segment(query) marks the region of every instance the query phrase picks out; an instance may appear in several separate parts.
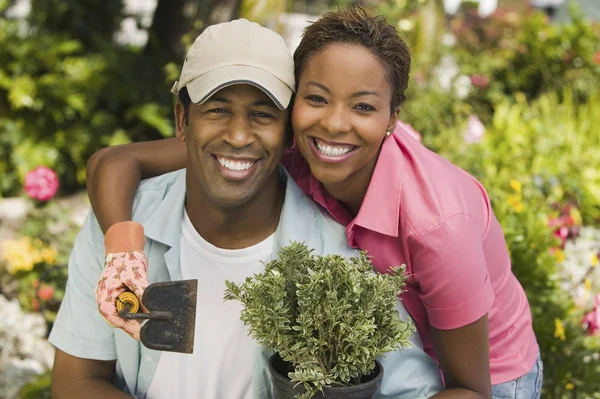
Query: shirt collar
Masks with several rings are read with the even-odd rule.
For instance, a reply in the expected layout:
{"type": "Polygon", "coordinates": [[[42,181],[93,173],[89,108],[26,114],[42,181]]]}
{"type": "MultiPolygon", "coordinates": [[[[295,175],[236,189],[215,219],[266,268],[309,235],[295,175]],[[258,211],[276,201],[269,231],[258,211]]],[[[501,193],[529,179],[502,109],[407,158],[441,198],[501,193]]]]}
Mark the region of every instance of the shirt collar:
{"type": "Polygon", "coordinates": [[[273,255],[276,256],[276,252],[281,248],[288,245],[292,242],[304,242],[310,248],[321,254],[322,248],[322,240],[318,239],[321,233],[319,226],[316,224],[319,219],[320,215],[311,215],[310,212],[318,212],[318,208],[312,202],[297,185],[285,169],[281,166],[280,171],[282,178],[286,180],[285,198],[275,236],[274,251],[273,255]]]}
{"type": "Polygon", "coordinates": [[[397,142],[401,134],[406,134],[399,125],[393,135],[385,138],[368,188],[362,204],[356,217],[348,227],[352,228],[353,224],[369,230],[389,236],[398,237],[400,210],[401,191],[405,165],[401,150],[397,142]]]}
{"type": "Polygon", "coordinates": [[[179,244],[180,231],[184,208],[186,191],[186,171],[182,170],[173,183],[173,184],[155,210],[153,214],[144,225],[145,234],[147,238],[164,244],[170,247],[177,247],[179,244]]]}
{"type": "MultiPolygon", "coordinates": [[[[310,200],[296,184],[284,168],[280,165],[279,170],[280,177],[284,180],[286,185],[284,202],[275,235],[276,239],[276,247],[288,245],[291,241],[308,242],[315,235],[313,219],[304,214],[312,205],[310,200]]],[[[179,239],[184,207],[186,188],[186,171],[183,170],[156,209],[153,215],[145,224],[145,231],[146,237],[171,247],[179,246],[179,239]]]]}
{"type": "Polygon", "coordinates": [[[340,223],[345,225],[350,236],[356,225],[375,232],[389,236],[398,237],[398,229],[400,213],[400,204],[402,181],[404,174],[404,159],[398,144],[401,136],[407,134],[399,124],[393,134],[385,138],[366,194],[357,216],[353,219],[341,203],[331,196],[317,179],[311,173],[308,182],[302,181],[300,185],[315,201],[327,209],[332,216],[340,223]]]}

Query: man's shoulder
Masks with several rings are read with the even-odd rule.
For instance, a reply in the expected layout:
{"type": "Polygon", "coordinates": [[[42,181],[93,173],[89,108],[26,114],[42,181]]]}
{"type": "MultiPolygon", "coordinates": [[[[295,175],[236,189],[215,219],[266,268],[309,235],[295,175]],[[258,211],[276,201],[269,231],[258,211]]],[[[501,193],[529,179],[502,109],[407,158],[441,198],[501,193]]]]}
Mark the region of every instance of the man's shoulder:
{"type": "Polygon", "coordinates": [[[140,197],[147,196],[154,196],[158,193],[162,192],[166,193],[172,188],[177,179],[186,174],[186,169],[181,169],[176,171],[168,173],[155,177],[147,179],[141,181],[136,194],[136,199],[140,197]]]}
{"type": "Polygon", "coordinates": [[[346,239],[345,228],[331,217],[327,211],[309,198],[302,191],[290,177],[287,182],[286,196],[284,210],[282,213],[284,233],[287,239],[298,241],[303,241],[314,248],[321,247],[322,254],[336,253],[340,253],[346,256],[350,256],[355,255],[356,251],[349,246],[346,239]]]}
{"type": "MultiPolygon", "coordinates": [[[[183,189],[185,186],[185,169],[179,170],[155,177],[143,180],[140,184],[136,193],[133,208],[133,217],[135,221],[142,223],[154,214],[155,210],[159,207],[165,198],[174,190],[178,188],[177,182],[183,180],[183,189]]],[[[181,190],[181,195],[185,197],[185,190],[181,190]]]]}

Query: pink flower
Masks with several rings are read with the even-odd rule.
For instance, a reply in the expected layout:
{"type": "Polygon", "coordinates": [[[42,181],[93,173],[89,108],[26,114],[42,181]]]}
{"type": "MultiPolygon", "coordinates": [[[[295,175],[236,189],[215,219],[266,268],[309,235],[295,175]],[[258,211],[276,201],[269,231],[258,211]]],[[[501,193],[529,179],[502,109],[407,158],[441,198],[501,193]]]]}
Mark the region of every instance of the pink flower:
{"type": "Polygon", "coordinates": [[[469,144],[478,143],[483,139],[485,128],[482,122],[475,116],[471,115],[468,119],[468,123],[466,131],[464,137],[465,142],[469,144]]]}
{"type": "Polygon", "coordinates": [[[402,129],[416,140],[420,142],[421,142],[422,138],[421,134],[414,129],[410,124],[405,123],[401,121],[398,121],[397,125],[401,127],[402,129]]]}
{"type": "Polygon", "coordinates": [[[595,297],[594,304],[594,309],[584,317],[583,323],[584,327],[589,335],[600,335],[600,294],[595,297]]]}
{"type": "Polygon", "coordinates": [[[482,89],[485,89],[489,84],[489,79],[487,76],[480,74],[475,74],[470,77],[472,85],[478,87],[482,89]]]}
{"type": "Polygon", "coordinates": [[[59,187],[59,181],[56,173],[47,167],[43,166],[40,166],[26,174],[25,181],[25,191],[30,198],[41,201],[47,201],[54,197],[59,187]]]}
{"type": "Polygon", "coordinates": [[[41,310],[40,309],[40,304],[37,298],[33,297],[35,298],[32,298],[32,310],[37,311],[41,310]]]}
{"type": "Polygon", "coordinates": [[[425,82],[425,78],[423,73],[419,71],[418,71],[413,74],[413,78],[416,83],[420,86],[422,86],[425,82]]]}
{"type": "Polygon", "coordinates": [[[600,65],[600,51],[594,53],[594,62],[596,65],[600,65]]]}
{"type": "Polygon", "coordinates": [[[569,235],[569,230],[568,228],[563,226],[554,231],[554,236],[560,240],[561,244],[561,248],[564,248],[564,246],[566,242],[569,235]]]}
{"type": "Polygon", "coordinates": [[[52,299],[54,295],[54,291],[53,287],[46,285],[42,285],[37,291],[37,295],[40,299],[44,301],[48,301],[52,299]]]}

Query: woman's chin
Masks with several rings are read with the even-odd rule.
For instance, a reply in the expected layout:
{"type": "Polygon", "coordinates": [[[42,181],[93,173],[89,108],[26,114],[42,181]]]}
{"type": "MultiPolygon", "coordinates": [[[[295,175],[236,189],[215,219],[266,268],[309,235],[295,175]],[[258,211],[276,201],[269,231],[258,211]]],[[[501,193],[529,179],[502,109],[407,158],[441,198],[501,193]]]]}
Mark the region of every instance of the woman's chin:
{"type": "Polygon", "coordinates": [[[329,165],[326,167],[311,167],[311,170],[315,178],[320,182],[327,188],[329,186],[334,187],[345,182],[348,176],[340,170],[336,170],[329,165]]]}

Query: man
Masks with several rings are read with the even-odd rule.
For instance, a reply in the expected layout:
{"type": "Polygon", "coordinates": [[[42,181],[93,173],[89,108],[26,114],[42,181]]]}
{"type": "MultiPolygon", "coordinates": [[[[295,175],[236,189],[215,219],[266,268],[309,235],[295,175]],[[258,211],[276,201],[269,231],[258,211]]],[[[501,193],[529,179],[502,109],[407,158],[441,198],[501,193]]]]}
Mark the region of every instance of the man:
{"type": "MultiPolygon", "coordinates": [[[[107,238],[105,249],[101,230],[93,214],[89,216],[77,239],[69,264],[69,278],[65,297],[50,337],[57,350],[53,375],[53,391],[56,398],[155,398],[271,398],[271,387],[266,364],[266,352],[251,339],[239,318],[240,304],[223,301],[224,281],[229,280],[239,282],[263,269],[262,262],[270,260],[280,248],[292,241],[303,241],[318,254],[339,253],[349,256],[354,254],[345,242],[344,229],[309,200],[279,166],[285,146],[290,104],[294,86],[293,61],[280,36],[245,19],[209,27],[196,41],[187,55],[180,80],[173,89],[180,99],[175,106],[176,136],[187,145],[188,169],[145,181],[138,190],[134,208],[134,220],[143,226],[146,238],[130,225],[114,240],[107,238]],[[121,257],[133,242],[138,249],[132,256],[128,273],[136,280],[136,273],[146,273],[149,282],[198,278],[198,292],[194,352],[190,355],[149,350],[122,330],[108,325],[98,311],[94,292],[103,272],[104,252],[116,252],[107,261],[121,257]]],[[[383,361],[385,371],[379,397],[425,398],[441,390],[439,370],[422,350],[417,337],[413,342],[414,348],[390,354],[383,361]]],[[[112,323],[121,327],[137,338],[140,326],[112,319],[112,323]]],[[[114,293],[99,302],[114,303],[114,293]]],[[[399,303],[399,311],[408,318],[403,306],[399,303]]]]}

